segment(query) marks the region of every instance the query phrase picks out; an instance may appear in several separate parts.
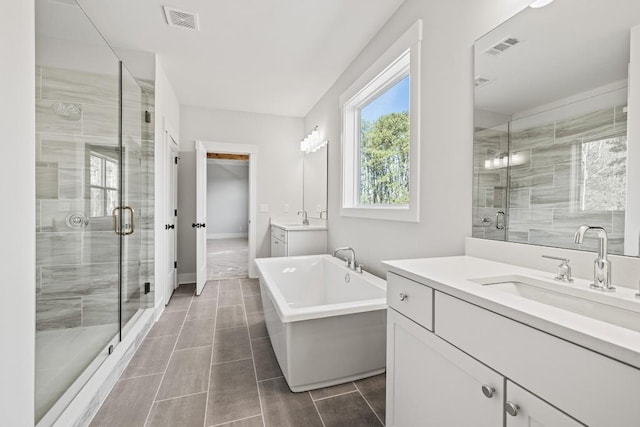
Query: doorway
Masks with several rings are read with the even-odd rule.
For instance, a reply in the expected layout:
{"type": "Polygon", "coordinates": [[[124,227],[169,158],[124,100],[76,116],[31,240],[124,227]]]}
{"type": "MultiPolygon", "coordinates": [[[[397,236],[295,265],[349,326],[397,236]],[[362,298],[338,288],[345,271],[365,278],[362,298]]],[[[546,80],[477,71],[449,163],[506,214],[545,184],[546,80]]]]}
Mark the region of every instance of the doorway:
{"type": "Polygon", "coordinates": [[[208,152],[207,160],[207,280],[214,280],[248,277],[248,272],[249,174],[249,154],[239,154],[215,153],[208,152]]]}
{"type": "MultiPolygon", "coordinates": [[[[215,266],[216,258],[220,259],[227,255],[231,258],[237,258],[246,257],[246,272],[242,275],[257,278],[254,262],[256,251],[256,200],[258,149],[256,145],[195,141],[196,157],[196,222],[192,224],[196,231],[196,295],[200,294],[209,279],[211,270],[212,275],[226,273],[226,277],[238,277],[233,267],[215,266]],[[225,232],[219,223],[220,219],[208,217],[208,188],[207,181],[208,157],[217,161],[244,161],[247,169],[247,188],[240,193],[242,197],[247,197],[245,211],[247,215],[242,217],[238,223],[238,218],[231,218],[232,228],[225,232]],[[246,228],[246,251],[238,249],[241,243],[227,241],[226,243],[236,243],[236,247],[218,250],[220,242],[212,242],[212,269],[209,268],[209,240],[218,240],[222,241],[224,237],[242,239],[246,228]],[[230,252],[220,254],[215,252],[230,252]]],[[[223,201],[222,209],[226,209],[223,201]]]]}

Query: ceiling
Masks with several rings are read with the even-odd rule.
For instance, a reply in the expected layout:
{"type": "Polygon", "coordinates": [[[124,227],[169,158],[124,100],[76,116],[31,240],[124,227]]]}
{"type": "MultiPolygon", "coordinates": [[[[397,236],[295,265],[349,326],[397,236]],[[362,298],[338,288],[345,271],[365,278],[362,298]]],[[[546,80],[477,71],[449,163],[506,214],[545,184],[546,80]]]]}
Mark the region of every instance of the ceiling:
{"type": "Polygon", "coordinates": [[[110,44],[115,47],[157,53],[182,105],[196,106],[299,117],[304,117],[401,4],[404,0],[190,0],[78,0],[78,2],[110,44]],[[200,32],[167,26],[162,7],[166,5],[198,13],[200,32]]]}
{"type": "Polygon", "coordinates": [[[510,116],[585,91],[626,79],[629,60],[629,28],[640,23],[640,1],[618,0],[596,1],[572,0],[558,0],[548,6],[538,9],[527,8],[478,40],[475,45],[475,76],[490,79],[489,83],[478,87],[475,92],[477,109],[510,116]],[[488,48],[509,37],[517,38],[520,43],[496,56],[485,54],[488,48]]]}

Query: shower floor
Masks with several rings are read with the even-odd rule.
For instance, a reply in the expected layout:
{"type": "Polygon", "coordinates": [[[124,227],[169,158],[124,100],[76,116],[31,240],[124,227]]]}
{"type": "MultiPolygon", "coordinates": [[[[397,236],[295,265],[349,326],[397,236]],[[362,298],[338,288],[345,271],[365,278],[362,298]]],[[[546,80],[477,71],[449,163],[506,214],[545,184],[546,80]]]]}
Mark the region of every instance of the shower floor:
{"type": "Polygon", "coordinates": [[[235,278],[246,277],[248,274],[248,240],[245,238],[230,238],[226,239],[207,239],[207,260],[208,280],[214,280],[228,278],[235,278]]]}
{"type": "Polygon", "coordinates": [[[98,366],[103,359],[95,357],[102,351],[106,358],[105,343],[110,342],[118,333],[118,324],[112,324],[42,331],[36,333],[36,369],[35,373],[36,391],[36,418],[40,419],[58,399],[62,396],[90,365],[98,366]]]}

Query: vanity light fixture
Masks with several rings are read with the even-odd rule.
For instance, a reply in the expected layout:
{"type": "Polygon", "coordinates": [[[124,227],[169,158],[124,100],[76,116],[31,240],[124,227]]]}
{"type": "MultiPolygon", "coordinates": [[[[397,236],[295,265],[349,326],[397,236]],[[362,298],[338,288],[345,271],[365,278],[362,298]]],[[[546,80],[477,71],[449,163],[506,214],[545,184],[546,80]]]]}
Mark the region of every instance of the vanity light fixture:
{"type": "Polygon", "coordinates": [[[319,133],[318,126],[315,126],[312,132],[303,139],[300,143],[300,150],[306,153],[314,152],[318,150],[328,143],[328,140],[321,140],[319,133]]]}
{"type": "Polygon", "coordinates": [[[484,165],[485,169],[495,169],[504,168],[510,166],[516,166],[524,164],[528,161],[528,152],[515,152],[510,154],[503,152],[492,158],[484,160],[484,165]]]}
{"type": "Polygon", "coordinates": [[[534,8],[541,8],[550,4],[555,0],[535,0],[531,3],[530,3],[529,7],[534,8]]]}

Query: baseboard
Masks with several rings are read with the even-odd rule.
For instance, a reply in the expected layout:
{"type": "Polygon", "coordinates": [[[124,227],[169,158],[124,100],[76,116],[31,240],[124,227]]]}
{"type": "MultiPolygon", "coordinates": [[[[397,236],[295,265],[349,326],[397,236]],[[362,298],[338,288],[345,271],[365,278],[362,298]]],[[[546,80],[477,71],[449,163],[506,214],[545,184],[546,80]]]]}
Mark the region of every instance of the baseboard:
{"type": "Polygon", "coordinates": [[[212,234],[207,234],[207,239],[219,239],[238,238],[248,238],[248,233],[210,233],[212,234]]]}
{"type": "Polygon", "coordinates": [[[196,273],[180,273],[182,274],[178,274],[178,283],[179,285],[184,284],[195,283],[196,281],[196,273]]]}
{"type": "Polygon", "coordinates": [[[159,302],[154,309],[154,318],[157,322],[164,311],[166,303],[165,304],[164,296],[159,302]]]}

